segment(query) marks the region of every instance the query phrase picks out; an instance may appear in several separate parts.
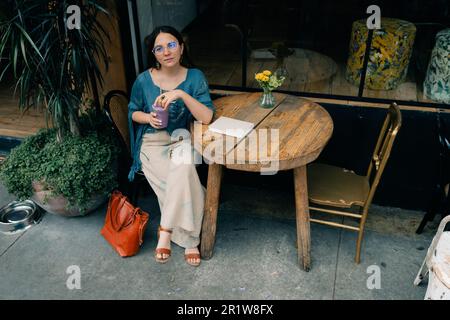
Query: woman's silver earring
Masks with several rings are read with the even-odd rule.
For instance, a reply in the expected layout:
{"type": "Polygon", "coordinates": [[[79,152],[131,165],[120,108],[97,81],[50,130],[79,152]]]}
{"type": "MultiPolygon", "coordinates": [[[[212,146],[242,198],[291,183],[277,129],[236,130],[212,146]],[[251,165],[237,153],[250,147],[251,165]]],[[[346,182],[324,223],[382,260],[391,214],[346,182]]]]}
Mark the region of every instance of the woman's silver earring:
{"type": "Polygon", "coordinates": [[[156,62],[156,68],[159,69],[160,67],[160,63],[158,62],[156,62]]]}

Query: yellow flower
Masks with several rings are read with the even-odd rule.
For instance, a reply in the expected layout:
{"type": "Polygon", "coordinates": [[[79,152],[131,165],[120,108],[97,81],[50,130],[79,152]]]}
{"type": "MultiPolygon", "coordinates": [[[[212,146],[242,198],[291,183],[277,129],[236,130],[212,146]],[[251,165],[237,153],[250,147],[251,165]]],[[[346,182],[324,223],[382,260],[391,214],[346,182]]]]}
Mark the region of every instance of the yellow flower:
{"type": "Polygon", "coordinates": [[[255,75],[255,79],[258,80],[262,80],[263,74],[262,73],[258,73],[255,75]]]}
{"type": "Polygon", "coordinates": [[[267,70],[264,70],[263,73],[265,76],[270,76],[272,74],[271,71],[267,70]]]}
{"type": "Polygon", "coordinates": [[[267,82],[269,81],[269,77],[265,75],[263,75],[262,80],[262,81],[267,82]]]}

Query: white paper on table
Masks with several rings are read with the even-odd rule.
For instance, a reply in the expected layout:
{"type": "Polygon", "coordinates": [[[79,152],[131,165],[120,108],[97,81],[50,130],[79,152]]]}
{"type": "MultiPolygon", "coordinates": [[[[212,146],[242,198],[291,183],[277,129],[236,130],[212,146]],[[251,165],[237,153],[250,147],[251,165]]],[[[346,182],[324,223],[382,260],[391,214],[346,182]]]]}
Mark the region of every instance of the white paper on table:
{"type": "Polygon", "coordinates": [[[254,127],[253,123],[232,118],[221,116],[211,124],[208,126],[208,130],[218,133],[236,137],[241,138],[245,137],[254,127]]]}

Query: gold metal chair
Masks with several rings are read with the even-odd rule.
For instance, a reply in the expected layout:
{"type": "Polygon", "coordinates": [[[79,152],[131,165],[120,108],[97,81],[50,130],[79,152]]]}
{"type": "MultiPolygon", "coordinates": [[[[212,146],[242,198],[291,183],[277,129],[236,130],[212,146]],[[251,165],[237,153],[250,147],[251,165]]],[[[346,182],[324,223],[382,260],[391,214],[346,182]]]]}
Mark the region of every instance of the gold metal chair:
{"type": "Polygon", "coordinates": [[[401,126],[402,119],[400,110],[396,103],[392,103],[389,108],[387,115],[380,132],[379,137],[368,168],[366,176],[360,176],[351,171],[341,168],[324,164],[314,163],[308,166],[308,190],[311,212],[316,211],[353,218],[359,220],[359,226],[357,227],[351,225],[324,220],[311,218],[310,221],[335,227],[339,227],[359,232],[358,235],[356,250],[355,262],[360,264],[360,256],[362,239],[369,208],[387,162],[395,139],[401,126]],[[349,209],[353,207],[359,208],[359,213],[352,213],[349,209]],[[332,210],[330,207],[338,208],[332,210]],[[312,204],[319,205],[314,207],[312,204]]]}

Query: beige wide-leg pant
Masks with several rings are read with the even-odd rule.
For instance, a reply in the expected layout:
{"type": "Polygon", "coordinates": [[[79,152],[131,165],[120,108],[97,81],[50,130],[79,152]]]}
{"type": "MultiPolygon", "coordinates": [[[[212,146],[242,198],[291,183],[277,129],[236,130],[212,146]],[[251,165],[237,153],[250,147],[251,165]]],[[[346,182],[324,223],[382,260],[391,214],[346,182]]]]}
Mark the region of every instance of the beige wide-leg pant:
{"type": "Polygon", "coordinates": [[[202,186],[195,167],[194,156],[196,152],[192,147],[189,138],[181,141],[171,141],[171,137],[165,130],[144,134],[141,148],[140,158],[142,165],[142,170],[152,188],[157,195],[161,213],[161,220],[160,225],[164,228],[174,229],[171,238],[173,242],[185,248],[193,248],[199,245],[206,189],[202,186]]]}

